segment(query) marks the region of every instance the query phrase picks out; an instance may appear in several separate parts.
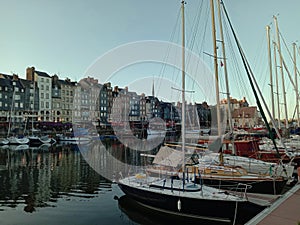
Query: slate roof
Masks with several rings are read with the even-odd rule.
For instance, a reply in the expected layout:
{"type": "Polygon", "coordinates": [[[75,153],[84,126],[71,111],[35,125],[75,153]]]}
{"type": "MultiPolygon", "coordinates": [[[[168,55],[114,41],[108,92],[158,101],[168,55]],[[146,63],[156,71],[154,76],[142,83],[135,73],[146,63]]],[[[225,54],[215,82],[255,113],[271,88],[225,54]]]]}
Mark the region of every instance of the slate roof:
{"type": "Polygon", "coordinates": [[[38,76],[40,76],[50,78],[50,74],[49,76],[46,72],[36,71],[34,72],[38,74],[38,76]]]}

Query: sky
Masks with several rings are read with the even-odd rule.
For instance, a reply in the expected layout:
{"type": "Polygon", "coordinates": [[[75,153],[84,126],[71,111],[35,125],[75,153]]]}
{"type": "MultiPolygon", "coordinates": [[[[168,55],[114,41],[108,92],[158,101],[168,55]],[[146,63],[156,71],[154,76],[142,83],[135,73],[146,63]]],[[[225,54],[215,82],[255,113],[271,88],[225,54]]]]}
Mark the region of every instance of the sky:
{"type": "MultiPolygon", "coordinates": [[[[155,93],[163,99],[175,100],[179,98],[179,92],[169,88],[180,87],[180,70],[171,66],[166,66],[156,62],[134,62],[115,70],[113,76],[106,74],[102,70],[94,71],[90,69],[111,52],[119,53],[120,47],[132,43],[145,41],[170,42],[181,45],[180,26],[180,0],[105,0],[54,0],[50,1],[42,0],[0,0],[1,9],[0,20],[0,73],[10,74],[14,73],[25,79],[26,67],[33,66],[38,70],[46,72],[50,75],[57,74],[62,78],[70,78],[77,81],[86,76],[92,76],[99,79],[100,83],[111,81],[113,85],[117,85],[121,87],[130,86],[130,90],[151,95],[152,83],[155,83],[155,93]]],[[[292,43],[296,42],[299,47],[300,29],[298,30],[300,2],[296,0],[283,1],[279,0],[223,0],[228,14],[268,104],[270,104],[269,71],[267,53],[266,24],[271,26],[271,38],[275,39],[275,27],[272,15],[277,15],[280,32],[288,48],[292,52],[292,43]]],[[[189,0],[185,6],[186,24],[186,46],[198,55],[206,64],[211,71],[210,78],[206,81],[203,74],[194,82],[195,77],[191,74],[191,81],[187,83],[187,89],[192,90],[194,94],[187,94],[189,101],[196,102],[207,101],[212,104],[214,95],[213,66],[213,59],[207,55],[213,52],[209,1],[189,0]]],[[[256,105],[254,100],[240,62],[238,55],[234,56],[236,52],[233,38],[228,38],[226,43],[227,61],[230,77],[229,83],[232,97],[240,99],[245,95],[248,99],[251,105],[256,105]],[[239,78],[240,72],[244,78],[239,78]]],[[[289,115],[292,116],[295,105],[295,97],[293,97],[293,88],[285,77],[288,97],[288,103],[289,115]]],[[[225,86],[224,72],[219,65],[220,98],[224,98],[225,86]]],[[[291,72],[293,76],[293,68],[288,53],[283,53],[291,72]]],[[[165,57],[170,57],[167,48],[160,54],[165,57]]],[[[282,40],[281,47],[283,52],[285,48],[282,40]]],[[[180,59],[180,53],[176,52],[176,57],[180,59]]],[[[217,40],[221,35],[217,30],[217,40]]],[[[199,69],[195,74],[202,74],[199,69]]],[[[218,43],[218,51],[222,47],[218,43]]],[[[143,49],[138,54],[143,55],[143,49]]],[[[129,50],[128,54],[135,51],[129,50]]]]}

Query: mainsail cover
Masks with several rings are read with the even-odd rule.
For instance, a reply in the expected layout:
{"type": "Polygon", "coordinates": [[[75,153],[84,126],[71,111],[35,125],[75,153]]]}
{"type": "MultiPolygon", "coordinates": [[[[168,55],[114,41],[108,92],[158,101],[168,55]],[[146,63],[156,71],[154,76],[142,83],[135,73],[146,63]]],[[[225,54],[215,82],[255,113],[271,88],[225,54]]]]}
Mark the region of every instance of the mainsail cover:
{"type": "Polygon", "coordinates": [[[182,162],[182,158],[183,156],[182,152],[166,146],[162,146],[156,155],[154,159],[153,164],[161,165],[162,166],[177,167],[181,166],[182,162]]]}

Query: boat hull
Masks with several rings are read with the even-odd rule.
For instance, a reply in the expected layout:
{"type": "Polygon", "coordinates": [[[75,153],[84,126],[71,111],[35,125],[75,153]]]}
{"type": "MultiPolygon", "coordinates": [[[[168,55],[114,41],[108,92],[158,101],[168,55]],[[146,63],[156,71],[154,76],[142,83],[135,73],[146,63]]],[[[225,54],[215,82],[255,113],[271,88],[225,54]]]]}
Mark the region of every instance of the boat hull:
{"type": "MultiPolygon", "coordinates": [[[[201,182],[206,185],[218,188],[235,191],[244,191],[245,187],[245,185],[249,185],[247,189],[247,192],[253,193],[268,194],[277,195],[282,193],[287,182],[287,179],[272,180],[272,179],[265,180],[255,179],[239,179],[238,177],[234,178],[228,178],[230,177],[225,178],[205,177],[201,177],[201,182]],[[239,184],[243,184],[244,185],[239,185],[239,184]]],[[[194,181],[198,184],[200,184],[200,180],[197,176],[194,181]]]]}
{"type": "Polygon", "coordinates": [[[229,200],[227,201],[223,199],[221,200],[210,200],[206,199],[190,198],[181,196],[173,195],[165,195],[161,193],[153,192],[129,186],[125,184],[119,183],[119,186],[124,193],[131,198],[146,207],[163,212],[169,214],[174,214],[179,215],[185,217],[194,218],[213,221],[226,222],[232,222],[236,214],[236,220],[242,223],[246,222],[266,207],[260,206],[250,202],[246,201],[242,201],[238,202],[229,200]],[[180,208],[179,210],[178,203],[180,199],[180,208]]]}

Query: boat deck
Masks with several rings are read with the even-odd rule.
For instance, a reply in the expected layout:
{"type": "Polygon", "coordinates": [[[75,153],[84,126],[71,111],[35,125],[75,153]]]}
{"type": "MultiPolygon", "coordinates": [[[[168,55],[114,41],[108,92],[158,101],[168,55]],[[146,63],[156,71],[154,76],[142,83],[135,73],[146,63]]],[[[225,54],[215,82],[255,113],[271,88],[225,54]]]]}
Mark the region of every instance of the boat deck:
{"type": "Polygon", "coordinates": [[[300,198],[300,183],[296,185],[287,192],[280,198],[276,201],[269,207],[264,210],[255,217],[249,221],[248,221],[247,225],[251,225],[255,224],[262,225],[270,225],[268,224],[277,225],[290,225],[288,224],[294,225],[299,224],[300,220],[300,210],[299,206],[300,198]]]}

